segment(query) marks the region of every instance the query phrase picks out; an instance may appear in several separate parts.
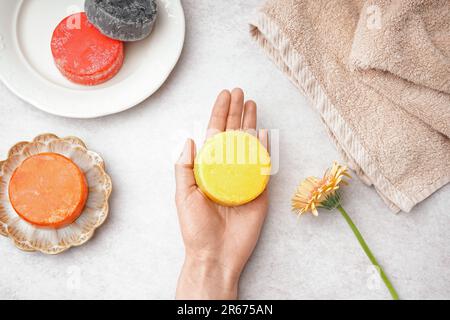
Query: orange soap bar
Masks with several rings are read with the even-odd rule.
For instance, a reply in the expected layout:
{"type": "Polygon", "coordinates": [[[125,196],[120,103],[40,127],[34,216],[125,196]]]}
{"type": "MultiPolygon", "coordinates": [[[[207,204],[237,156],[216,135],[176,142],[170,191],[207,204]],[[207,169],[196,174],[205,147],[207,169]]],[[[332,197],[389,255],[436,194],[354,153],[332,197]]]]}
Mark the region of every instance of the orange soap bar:
{"type": "Polygon", "coordinates": [[[78,218],[84,208],[88,194],[88,186],[84,175],[78,166],[69,159],[59,154],[53,153],[42,153],[30,157],[23,161],[21,165],[15,170],[10,180],[9,187],[9,195],[10,201],[14,209],[20,217],[32,224],[43,227],[59,228],[68,225],[78,218]]]}

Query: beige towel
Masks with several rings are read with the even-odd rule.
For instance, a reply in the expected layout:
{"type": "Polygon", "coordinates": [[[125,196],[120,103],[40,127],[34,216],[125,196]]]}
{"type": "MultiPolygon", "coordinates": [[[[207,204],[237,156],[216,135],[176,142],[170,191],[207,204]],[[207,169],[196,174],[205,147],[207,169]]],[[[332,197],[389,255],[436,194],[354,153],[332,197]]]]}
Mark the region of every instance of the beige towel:
{"type": "Polygon", "coordinates": [[[314,0],[269,0],[259,16],[252,24],[252,35],[276,63],[309,98],[312,104],[319,112],[333,140],[349,165],[367,184],[373,184],[382,197],[394,211],[410,211],[413,206],[450,181],[450,107],[448,93],[448,72],[440,70],[448,66],[448,40],[442,30],[448,25],[448,21],[442,21],[448,13],[449,1],[412,1],[314,0]],[[408,30],[417,30],[417,35],[409,48],[405,48],[411,41],[404,42],[408,30]],[[433,21],[431,35],[422,41],[420,37],[430,26],[423,26],[424,21],[433,21]],[[443,12],[424,8],[427,3],[434,8],[431,2],[440,4],[443,12]],[[382,19],[380,25],[373,15],[379,13],[382,19]],[[416,61],[419,69],[415,71],[410,68],[416,61]],[[424,43],[429,43],[428,52],[420,45],[424,43]],[[389,53],[383,52],[383,47],[389,44],[389,53]],[[396,40],[396,31],[404,34],[396,40]],[[435,61],[441,62],[440,67],[435,69],[435,61]],[[428,57],[421,55],[420,50],[427,53],[428,57]],[[371,31],[363,30],[369,26],[371,31]]]}
{"type": "Polygon", "coordinates": [[[364,80],[367,84],[395,102],[400,106],[445,135],[450,136],[450,0],[374,0],[364,1],[354,37],[350,58],[350,69],[370,70],[364,80]],[[398,88],[402,88],[403,92],[398,92],[398,88]],[[390,74],[382,76],[385,71],[390,74]]]}

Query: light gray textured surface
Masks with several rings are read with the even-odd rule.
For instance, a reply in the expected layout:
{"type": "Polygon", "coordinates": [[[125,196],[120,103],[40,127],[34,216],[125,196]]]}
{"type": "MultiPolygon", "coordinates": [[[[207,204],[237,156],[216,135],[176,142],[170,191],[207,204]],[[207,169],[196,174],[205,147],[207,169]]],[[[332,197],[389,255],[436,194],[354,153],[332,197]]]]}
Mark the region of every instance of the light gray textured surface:
{"type": "MultiPolygon", "coordinates": [[[[257,248],[242,277],[240,291],[240,298],[295,299],[367,299],[389,299],[389,294],[383,285],[375,281],[367,259],[344,220],[337,214],[322,212],[318,219],[308,215],[298,221],[290,211],[290,198],[297,182],[307,175],[318,175],[338,157],[316,113],[290,82],[268,59],[263,52],[249,37],[247,23],[255,9],[262,4],[261,0],[234,1],[184,0],[187,29],[185,48],[181,60],[165,85],[153,96],[134,109],[117,115],[91,120],[74,120],[55,117],[42,112],[19,100],[0,83],[0,159],[4,158],[9,147],[20,140],[29,139],[42,132],[53,132],[60,135],[77,135],[105,158],[114,186],[109,220],[86,245],[56,256],[20,252],[5,238],[0,238],[0,299],[19,298],[173,298],[178,275],[183,259],[183,250],[173,199],[174,188],[173,163],[180,151],[186,136],[193,136],[200,142],[213,100],[220,89],[241,86],[259,105],[259,126],[281,129],[280,171],[271,181],[269,214],[257,248]]],[[[414,209],[411,213],[395,215],[389,211],[373,189],[355,179],[344,193],[346,207],[403,298],[450,298],[450,186],[445,187],[414,209]]]]}

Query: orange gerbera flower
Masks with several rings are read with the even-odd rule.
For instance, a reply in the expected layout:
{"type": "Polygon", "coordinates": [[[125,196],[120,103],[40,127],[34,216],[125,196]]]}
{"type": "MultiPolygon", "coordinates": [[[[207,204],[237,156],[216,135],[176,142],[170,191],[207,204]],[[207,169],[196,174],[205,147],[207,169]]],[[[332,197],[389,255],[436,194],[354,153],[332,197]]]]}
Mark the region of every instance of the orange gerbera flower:
{"type": "Polygon", "coordinates": [[[322,186],[321,187],[321,191],[326,194],[334,193],[339,188],[339,184],[341,183],[347,186],[348,182],[342,179],[346,178],[344,177],[350,178],[347,167],[340,165],[336,162],[334,162],[332,168],[327,169],[325,173],[321,182],[322,186]]]}
{"type": "Polygon", "coordinates": [[[345,219],[359,242],[364,251],[373,265],[377,267],[380,273],[381,278],[386,285],[393,299],[397,300],[399,297],[394,287],[375,258],[356,226],[341,204],[341,199],[339,189],[341,184],[348,184],[344,178],[351,178],[346,167],[334,162],[332,167],[327,169],[322,179],[312,176],[302,181],[297,188],[292,200],[292,210],[300,215],[306,212],[311,211],[315,217],[319,214],[317,208],[322,207],[330,210],[337,209],[345,219]]]}
{"type": "Polygon", "coordinates": [[[322,193],[320,189],[320,182],[321,180],[315,177],[309,177],[301,182],[296,191],[292,200],[292,209],[300,215],[305,212],[310,211],[316,216],[318,215],[317,207],[319,207],[322,200],[322,193]]]}
{"type": "Polygon", "coordinates": [[[340,183],[347,184],[343,177],[351,178],[348,172],[347,167],[339,165],[337,162],[334,162],[332,167],[326,171],[322,179],[315,177],[309,177],[300,183],[292,199],[292,207],[293,211],[300,215],[311,210],[314,216],[318,216],[317,208],[322,207],[330,209],[335,207],[339,203],[340,197],[336,192],[339,188],[340,183]]]}

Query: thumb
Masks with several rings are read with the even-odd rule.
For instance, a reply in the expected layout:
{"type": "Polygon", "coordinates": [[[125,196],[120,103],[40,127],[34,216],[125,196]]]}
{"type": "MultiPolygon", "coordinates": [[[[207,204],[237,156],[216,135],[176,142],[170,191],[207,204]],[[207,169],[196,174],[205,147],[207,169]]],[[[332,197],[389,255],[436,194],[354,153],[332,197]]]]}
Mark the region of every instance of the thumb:
{"type": "Polygon", "coordinates": [[[194,166],[194,162],[196,151],[195,144],[192,139],[187,139],[182,153],[175,166],[175,171],[177,200],[181,200],[185,198],[194,187],[196,187],[196,183],[193,170],[194,166]]]}

